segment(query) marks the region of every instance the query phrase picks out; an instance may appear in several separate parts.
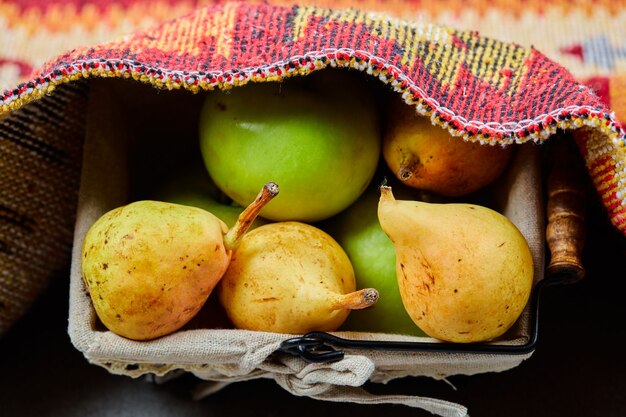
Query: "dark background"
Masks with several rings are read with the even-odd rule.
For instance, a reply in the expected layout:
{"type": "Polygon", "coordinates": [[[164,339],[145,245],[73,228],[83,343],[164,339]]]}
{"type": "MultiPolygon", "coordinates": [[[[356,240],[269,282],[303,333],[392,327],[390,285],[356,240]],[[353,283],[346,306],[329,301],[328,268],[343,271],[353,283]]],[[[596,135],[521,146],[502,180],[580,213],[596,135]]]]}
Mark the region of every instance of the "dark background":
{"type": "MultiPolygon", "coordinates": [[[[545,291],[540,310],[539,344],[534,355],[518,367],[502,373],[491,373],[472,376],[456,376],[448,378],[457,390],[447,383],[426,378],[404,378],[385,385],[370,384],[365,387],[376,393],[430,396],[460,403],[468,407],[471,416],[601,416],[626,416],[626,367],[624,347],[626,342],[624,289],[626,249],[626,239],[613,227],[597,202],[591,202],[588,214],[588,239],[582,256],[588,273],[583,281],[572,285],[549,287],[545,291]]],[[[293,396],[269,380],[236,383],[201,401],[192,401],[190,393],[199,380],[187,376],[159,385],[146,380],[113,375],[101,368],[87,363],[80,352],[71,345],[67,332],[69,271],[62,271],[24,317],[0,340],[0,416],[202,416],[278,416],[295,415],[304,416],[335,415],[368,416],[391,412],[395,416],[430,416],[427,412],[402,406],[366,406],[354,404],[326,402],[293,396]]]]}

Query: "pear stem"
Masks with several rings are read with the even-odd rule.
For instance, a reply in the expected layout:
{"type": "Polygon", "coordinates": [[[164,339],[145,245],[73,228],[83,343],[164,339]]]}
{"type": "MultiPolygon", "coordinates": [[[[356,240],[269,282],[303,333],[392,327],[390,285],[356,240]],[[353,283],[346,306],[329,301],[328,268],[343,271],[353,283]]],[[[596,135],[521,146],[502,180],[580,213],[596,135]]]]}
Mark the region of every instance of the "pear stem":
{"type": "Polygon", "coordinates": [[[346,309],[353,310],[363,309],[373,305],[379,300],[379,292],[373,288],[366,288],[346,294],[339,295],[331,307],[334,310],[346,309]]]}
{"type": "Polygon", "coordinates": [[[386,200],[391,201],[395,200],[395,198],[392,192],[392,188],[389,186],[385,185],[381,185],[379,188],[381,193],[381,200],[386,200]]]}
{"type": "Polygon", "coordinates": [[[279,188],[277,184],[273,182],[267,182],[263,187],[253,202],[245,208],[243,212],[239,216],[234,226],[228,230],[224,237],[224,245],[227,250],[234,250],[237,246],[243,236],[250,227],[264,206],[272,200],[279,192],[279,188]]]}

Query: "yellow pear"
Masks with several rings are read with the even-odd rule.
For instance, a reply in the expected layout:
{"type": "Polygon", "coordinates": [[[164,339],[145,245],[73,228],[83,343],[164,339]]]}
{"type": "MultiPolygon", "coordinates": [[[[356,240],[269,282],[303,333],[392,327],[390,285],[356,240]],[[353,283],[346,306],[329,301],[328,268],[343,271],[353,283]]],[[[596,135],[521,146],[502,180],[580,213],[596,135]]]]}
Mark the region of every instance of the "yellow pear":
{"type": "Polygon", "coordinates": [[[233,253],[231,262],[217,289],[220,300],[230,319],[237,328],[280,333],[299,334],[311,331],[335,331],[346,319],[350,310],[368,307],[378,300],[378,291],[369,288],[356,291],[354,271],[347,255],[332,237],[318,228],[304,223],[290,221],[263,225],[244,235],[233,253]]]}
{"type": "Polygon", "coordinates": [[[157,201],[137,201],[107,212],[92,225],[86,234],[82,249],[82,278],[89,292],[95,311],[105,327],[117,334],[135,340],[149,340],[168,334],[179,329],[195,316],[207,299],[227,268],[233,249],[264,205],[279,192],[275,184],[268,182],[254,202],[243,211],[236,224],[229,230],[225,224],[210,212],[194,207],[157,201]]]}
{"type": "Polygon", "coordinates": [[[383,156],[389,168],[400,181],[414,188],[430,191],[446,197],[457,197],[467,195],[484,187],[499,177],[508,164],[513,150],[511,146],[506,147],[470,142],[451,135],[444,129],[433,125],[429,118],[416,114],[415,108],[397,100],[389,105],[388,118],[383,139],[383,156]]]}
{"type": "Polygon", "coordinates": [[[396,273],[403,303],[412,320],[431,337],[452,342],[473,342],[490,340],[503,334],[514,324],[527,303],[533,283],[533,259],[527,242],[522,234],[508,218],[498,212],[482,206],[456,203],[438,204],[415,201],[395,200],[390,187],[382,186],[378,214],[381,227],[390,238],[396,251],[396,273]]]}

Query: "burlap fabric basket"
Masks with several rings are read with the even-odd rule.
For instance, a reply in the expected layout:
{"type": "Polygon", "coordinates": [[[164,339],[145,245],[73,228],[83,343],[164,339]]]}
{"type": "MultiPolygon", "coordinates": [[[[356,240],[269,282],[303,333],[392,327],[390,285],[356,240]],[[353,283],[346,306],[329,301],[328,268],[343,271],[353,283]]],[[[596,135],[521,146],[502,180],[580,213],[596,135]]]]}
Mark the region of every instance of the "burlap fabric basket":
{"type": "MultiPolygon", "coordinates": [[[[439,415],[465,415],[465,407],[422,397],[375,397],[360,388],[367,381],[383,382],[410,375],[437,377],[510,369],[531,355],[457,354],[430,352],[371,351],[348,352],[343,360],[328,364],[313,364],[277,351],[282,341],[293,336],[225,329],[190,328],[151,342],[132,342],[100,328],[80,278],[78,253],[85,231],[98,216],[127,198],[125,149],[128,117],[117,99],[120,78],[132,84],[148,84],[151,90],[182,90],[176,93],[191,96],[206,90],[234,88],[248,82],[274,82],[329,67],[343,67],[365,72],[385,84],[437,125],[461,139],[517,146],[515,161],[501,184],[502,199],[500,209],[520,227],[533,249],[536,282],[543,277],[544,231],[539,146],[559,130],[573,131],[592,180],[614,226],[626,232],[624,131],[614,116],[589,89],[576,82],[568,72],[538,51],[423,22],[406,22],[360,11],[228,3],[202,9],[153,29],[108,43],[69,51],[35,73],[30,81],[4,93],[1,99],[2,205],[3,226],[7,237],[0,242],[0,269],[7,284],[0,300],[3,320],[9,324],[23,308],[21,301],[39,289],[51,272],[62,267],[73,245],[69,321],[70,339],[90,362],[106,367],[109,371],[134,377],[148,373],[164,376],[182,369],[212,383],[200,396],[225,384],[253,378],[271,378],[292,393],[321,399],[367,403],[395,402],[423,408],[439,415]]],[[[524,345],[529,339],[529,309],[500,344],[524,345]]],[[[351,339],[412,341],[416,338],[368,333],[338,334],[351,339]]]]}

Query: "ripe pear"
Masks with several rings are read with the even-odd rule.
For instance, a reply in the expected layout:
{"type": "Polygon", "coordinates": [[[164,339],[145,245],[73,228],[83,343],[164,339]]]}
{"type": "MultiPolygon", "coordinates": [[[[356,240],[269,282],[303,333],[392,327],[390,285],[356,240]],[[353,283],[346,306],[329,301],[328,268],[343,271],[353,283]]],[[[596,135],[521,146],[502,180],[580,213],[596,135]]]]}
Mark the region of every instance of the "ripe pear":
{"type": "MultiPolygon", "coordinates": [[[[424,332],[414,323],[404,308],[396,277],[396,257],[395,250],[391,242],[380,226],[377,214],[379,195],[379,184],[372,184],[357,201],[348,208],[321,225],[341,246],[347,254],[354,268],[357,288],[373,287],[378,290],[380,297],[376,304],[369,308],[352,312],[342,326],[341,330],[425,336],[424,332]]],[[[405,193],[417,198],[418,190],[403,186],[405,193]]]]}
{"type": "Polygon", "coordinates": [[[92,225],[86,234],[82,249],[82,278],[88,290],[95,310],[103,325],[116,334],[135,340],[149,340],[171,333],[181,328],[199,311],[226,270],[233,250],[263,206],[278,193],[277,185],[268,182],[254,201],[244,210],[235,226],[230,229],[214,215],[202,209],[165,202],[144,200],[134,202],[107,212],[92,225]]]}
{"type": "Polygon", "coordinates": [[[375,303],[379,292],[370,288],[356,291],[353,268],[345,252],[331,236],[314,226],[298,222],[278,222],[260,226],[245,235],[234,252],[229,266],[217,289],[219,298],[231,321],[237,328],[280,333],[300,334],[312,331],[334,331],[343,323],[351,310],[365,308],[375,303]]]}
{"type": "Polygon", "coordinates": [[[515,322],[527,303],[533,283],[533,260],[527,241],[511,221],[503,215],[484,206],[457,203],[439,204],[395,199],[390,188],[383,185],[379,202],[378,215],[381,226],[392,242],[396,251],[396,272],[403,303],[414,322],[431,337],[452,342],[473,342],[490,340],[504,334],[515,322]]]}
{"type": "Polygon", "coordinates": [[[433,192],[448,197],[458,197],[470,194],[488,185],[500,176],[509,163],[513,150],[512,146],[504,147],[465,141],[461,138],[452,136],[445,129],[433,125],[428,118],[417,114],[414,107],[408,105],[396,98],[389,105],[386,127],[383,136],[382,152],[385,161],[395,176],[405,184],[412,187],[433,192]]]}

